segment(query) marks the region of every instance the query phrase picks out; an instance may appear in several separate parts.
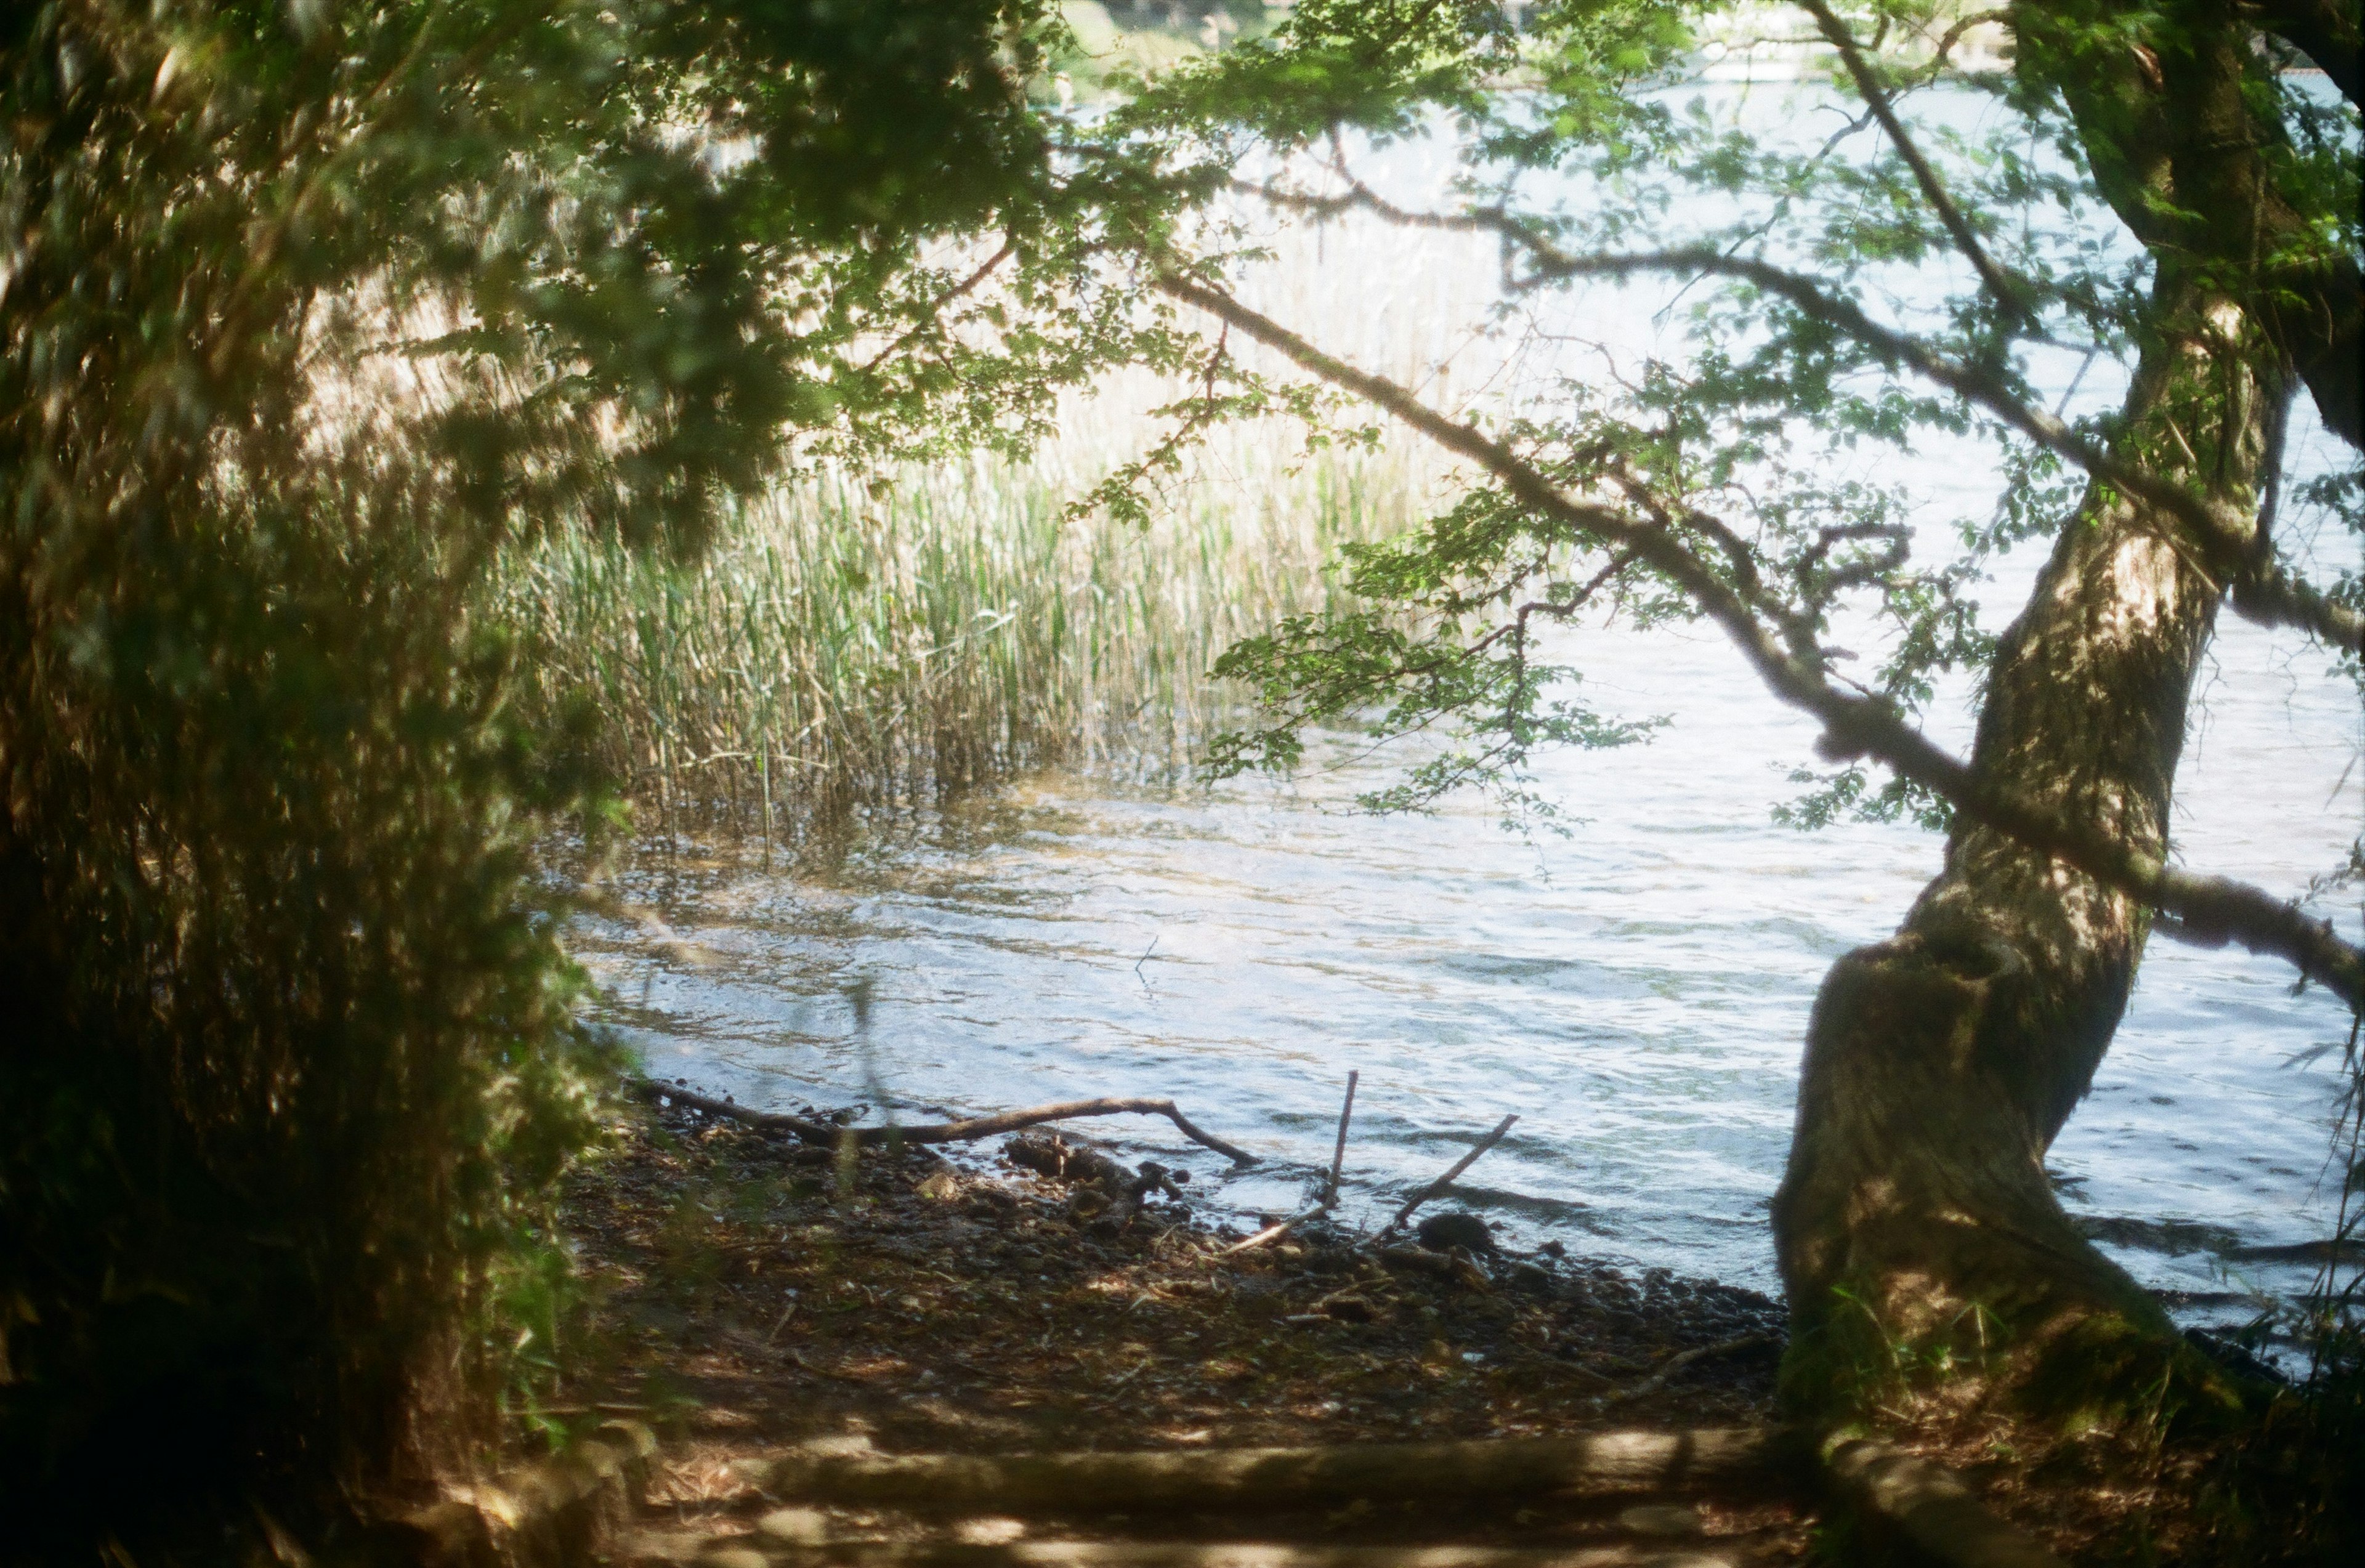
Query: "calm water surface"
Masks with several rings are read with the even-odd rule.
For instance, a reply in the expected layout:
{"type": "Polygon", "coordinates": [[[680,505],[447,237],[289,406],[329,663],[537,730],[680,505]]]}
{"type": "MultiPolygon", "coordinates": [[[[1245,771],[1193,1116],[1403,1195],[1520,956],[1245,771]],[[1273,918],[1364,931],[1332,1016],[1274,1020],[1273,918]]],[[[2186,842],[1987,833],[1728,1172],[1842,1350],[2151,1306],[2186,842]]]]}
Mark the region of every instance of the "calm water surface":
{"type": "MultiPolygon", "coordinates": [[[[1328,1156],[1343,1077],[1361,1070],[1347,1214],[1371,1222],[1508,1111],[1522,1121],[1464,1180],[1462,1195],[1527,1237],[1557,1236],[1574,1249],[1770,1287],[1766,1207],[1787,1148],[1801,1037],[1816,983],[1840,953],[1889,933],[1940,861],[1937,838],[1911,828],[1847,825],[1802,835],[1768,821],[1788,769],[1810,758],[1810,727],[1772,703],[1713,633],[1591,629],[1563,649],[1602,706],[1676,720],[1650,746],[1548,759],[1543,783],[1578,820],[1571,838],[1522,841],[1474,799],[1429,818],[1372,819],[1345,809],[1402,764],[1340,746],[1296,783],[1150,794],[1077,778],[1035,778],[918,829],[878,832],[827,874],[757,875],[737,862],[651,859],[624,883],[663,925],[586,923],[577,942],[611,996],[605,1014],[660,1074],[756,1105],[891,1104],[901,1116],[983,1112],[1093,1094],[1162,1094],[1268,1160],[1238,1176],[1156,1122],[1091,1124],[1129,1151],[1184,1157],[1220,1204],[1242,1212],[1289,1208],[1328,1156]]],[[[2051,1159],[2064,1199],[2135,1274],[2207,1316],[2240,1316],[2240,1292],[2304,1289],[2315,1265],[2259,1255],[2325,1236],[2336,1194],[2325,1175],[2343,1015],[2318,991],[2295,998],[2281,963],[2157,942],[2115,1046],[2051,1159]]],[[[2175,825],[2186,861],[2292,895],[2345,858],[2364,803],[2357,697],[2301,644],[2228,620],[2197,694],[2175,825]]],[[[1993,505],[1995,472],[1983,454],[1931,446],[1905,465],[1936,531],[1993,505]]],[[[1438,249],[1426,274],[1392,251],[1377,299],[1491,277],[1491,259],[1438,249]]],[[[1636,344],[1658,319],[1626,294],[1584,306],[1592,340],[1636,344]]],[[[1349,300],[1337,320],[1379,321],[1335,240],[1322,275],[1349,300]]],[[[2037,564],[2008,560],[1987,593],[1993,625],[2010,617],[2037,564]]],[[[1951,745],[1967,741],[1969,704],[1957,691],[1933,721],[1951,745]]],[[[2097,369],[2071,406],[2114,402],[2120,386],[2097,369]]],[[[1395,154],[1406,183],[1429,178],[1417,145],[1395,154]]],[[[2301,434],[2299,468],[2330,460],[2321,434],[2301,434]]],[[[1304,274],[1282,292],[1307,311],[1304,274]]],[[[2051,368],[2068,394],[2075,362],[2051,368]]]]}

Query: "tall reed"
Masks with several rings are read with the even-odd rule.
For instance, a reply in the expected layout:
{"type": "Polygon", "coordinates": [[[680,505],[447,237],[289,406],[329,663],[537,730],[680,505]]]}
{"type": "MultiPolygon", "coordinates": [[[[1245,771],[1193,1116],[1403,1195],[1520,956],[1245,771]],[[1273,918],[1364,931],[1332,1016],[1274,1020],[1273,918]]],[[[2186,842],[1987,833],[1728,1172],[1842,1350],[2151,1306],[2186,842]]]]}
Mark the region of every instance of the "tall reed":
{"type": "MultiPolygon", "coordinates": [[[[601,760],[641,804],[640,826],[660,829],[716,812],[787,843],[859,807],[902,807],[1026,768],[1059,764],[1138,778],[1174,777],[1244,700],[1205,675],[1227,646],[1287,615],[1339,607],[1329,568],[1342,543],[1383,538],[1417,523],[1442,491],[1446,467],[1432,448],[1406,437],[1371,450],[1340,444],[1308,454],[1293,429],[1277,422],[1217,428],[1143,529],[1070,507],[1112,470],[1154,448],[1171,426],[1148,413],[1192,390],[1133,370],[1068,399],[1055,438],[1027,465],[977,460],[888,476],[829,473],[747,508],[697,563],[668,564],[578,536],[557,537],[505,563],[492,607],[533,649],[525,690],[545,717],[585,694],[602,711],[601,760]]],[[[1239,280],[1244,297],[1452,412],[1502,402],[1522,346],[1484,329],[1499,260],[1482,235],[1403,236],[1356,215],[1312,227],[1243,207],[1267,258],[1239,280]]],[[[1407,141],[1382,158],[1393,184],[1418,194],[1451,174],[1448,148],[1407,141]]],[[[1230,351],[1250,369],[1286,376],[1290,367],[1250,345],[1230,351]]]]}
{"type": "Polygon", "coordinates": [[[1146,529],[1070,509],[1099,471],[1059,447],[1027,466],[983,462],[897,474],[883,487],[851,473],[831,473],[750,507],[700,561],[667,564],[581,535],[555,539],[507,563],[492,608],[532,649],[525,700],[548,711],[588,695],[601,711],[600,760],[640,803],[644,829],[718,814],[788,845],[857,808],[907,807],[1022,769],[1061,763],[1131,778],[1174,777],[1234,707],[1205,672],[1228,644],[1286,615],[1332,606],[1337,592],[1328,568],[1341,542],[1376,538],[1414,521],[1428,485],[1415,453],[1327,451],[1301,463],[1275,431],[1240,431],[1208,454],[1200,480],[1173,493],[1146,529]]]}

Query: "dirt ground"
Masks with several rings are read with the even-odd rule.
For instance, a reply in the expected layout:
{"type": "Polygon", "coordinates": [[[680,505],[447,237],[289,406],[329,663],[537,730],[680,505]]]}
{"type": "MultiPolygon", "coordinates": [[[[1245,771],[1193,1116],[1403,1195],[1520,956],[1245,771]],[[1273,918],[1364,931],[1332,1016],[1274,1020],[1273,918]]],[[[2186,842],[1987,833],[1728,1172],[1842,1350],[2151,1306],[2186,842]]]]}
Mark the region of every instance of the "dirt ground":
{"type": "MultiPolygon", "coordinates": [[[[1779,1425],[1774,1390],[1786,1314],[1756,1293],[1559,1253],[1509,1253],[1446,1196],[1424,1211],[1425,1234],[1385,1248],[1313,1224],[1244,1251],[1241,1229],[1200,1213],[1182,1171],[1138,1205],[1011,1161],[1094,1160],[1093,1143],[1070,1130],[1062,1155],[1039,1132],[950,1149],[830,1148],[670,1103],[627,1114],[610,1150],[573,1179],[564,1217],[589,1291],[563,1356],[568,1381],[533,1414],[544,1429],[584,1430],[614,1417],[644,1423],[662,1438],[643,1516],[618,1536],[618,1568],[936,1562],[935,1552],[1132,1540],[1288,1542],[1302,1559],[1255,1558],[1265,1568],[1344,1568],[1357,1548],[1432,1543],[1476,1568],[1488,1547],[1547,1547],[1567,1562],[1762,1564],[1859,1562],[1863,1541],[1821,1519],[1812,1484],[1748,1494],[1561,1501],[1512,1510],[1448,1512],[1433,1497],[1285,1517],[957,1522],[784,1506],[763,1488],[769,1461],[788,1451],[987,1454],[1387,1442],[1779,1425]]],[[[2076,1562],[2108,1563],[2314,1562],[2314,1531],[2279,1526],[2322,1511],[2307,1432],[2265,1453],[2275,1485],[2228,1476],[2239,1451],[2094,1429],[2033,1432],[1902,1390],[1894,1428],[1908,1448],[1950,1466],[1989,1506],[2076,1562]]],[[[1229,1568],[1204,1556],[1174,1568],[1229,1568]]]]}
{"type": "MultiPolygon", "coordinates": [[[[1160,1194],[1127,1216],[1103,1196],[1008,1164],[992,1146],[968,1146],[949,1161],[922,1149],[836,1152],[670,1105],[627,1120],[611,1154],[576,1179],[566,1215],[593,1294],[569,1362],[584,1369],[541,1415],[576,1426],[615,1416],[646,1421],[664,1439],[650,1501],[671,1525],[725,1540],[773,1506],[756,1484],[761,1458],[797,1445],[867,1446],[896,1453],[1171,1449],[1565,1434],[1604,1428],[1770,1425],[1783,1316],[1778,1303],[1744,1290],[1560,1255],[1500,1253],[1467,1216],[1431,1225],[1429,1241],[1381,1256],[1312,1226],[1249,1251],[1230,1251],[1244,1234],[1160,1194]]],[[[1510,1520],[1384,1517],[1358,1512],[1266,1525],[1324,1540],[1400,1541],[1433,1529],[1456,1542],[1569,1540],[1608,1528],[1683,1538],[1738,1562],[1801,1561],[1813,1520],[1783,1497],[1739,1497],[1625,1511],[1624,1523],[1524,1512],[1510,1520]]],[[[1205,1521],[1204,1529],[1237,1536],[1239,1521],[1205,1521]]]]}

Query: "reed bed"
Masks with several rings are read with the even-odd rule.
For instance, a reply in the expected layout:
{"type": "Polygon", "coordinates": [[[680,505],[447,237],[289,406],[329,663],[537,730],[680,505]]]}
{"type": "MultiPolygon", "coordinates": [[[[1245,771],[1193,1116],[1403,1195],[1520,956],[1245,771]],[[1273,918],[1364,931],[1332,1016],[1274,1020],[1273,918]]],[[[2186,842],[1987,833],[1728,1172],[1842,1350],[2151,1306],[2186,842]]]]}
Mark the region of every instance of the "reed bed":
{"type": "Polygon", "coordinates": [[[1094,514],[1070,516],[1070,500],[1094,479],[1052,454],[1033,465],[973,464],[899,474],[877,495],[866,476],[835,473],[765,498],[700,561],[670,565],[580,536],[556,539],[507,565],[494,606],[531,648],[524,699],[547,712],[588,694],[601,711],[600,759],[639,802],[644,829],[717,818],[790,846],[857,810],[910,808],[1025,769],[1060,765],[1139,780],[1179,777],[1239,704],[1205,673],[1227,645],[1288,615],[1337,604],[1331,565],[1342,542],[1377,538],[1416,521],[1429,477],[1410,450],[1323,454],[1298,465],[1275,432],[1219,447],[1202,480],[1179,491],[1145,529],[1094,514]]]}

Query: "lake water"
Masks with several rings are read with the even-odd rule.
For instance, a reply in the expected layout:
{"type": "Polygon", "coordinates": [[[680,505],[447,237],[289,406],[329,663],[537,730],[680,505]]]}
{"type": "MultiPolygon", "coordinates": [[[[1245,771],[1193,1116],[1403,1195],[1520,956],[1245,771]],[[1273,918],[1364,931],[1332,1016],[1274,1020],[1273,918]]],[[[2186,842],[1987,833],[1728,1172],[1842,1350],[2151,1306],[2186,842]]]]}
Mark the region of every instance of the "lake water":
{"type": "MultiPolygon", "coordinates": [[[[1631,651],[1625,685],[1680,718],[1652,747],[1559,759],[1550,781],[1583,823],[1571,839],[1521,842],[1475,802],[1430,819],[1375,819],[1341,810],[1386,764],[1367,758],[1279,789],[1247,783],[1200,793],[1115,792],[1075,778],[1032,779],[920,828],[877,834],[827,877],[758,876],[738,863],[650,860],[625,882],[671,929],[588,924],[578,942],[616,1001],[609,1014],[659,1074],[760,1106],[867,1101],[970,1114],[1093,1094],[1164,1095],[1268,1162],[1237,1176],[1155,1121],[1097,1121],[1087,1129],[1136,1152],[1181,1153],[1235,1210],[1286,1209],[1328,1155],[1344,1073],[1361,1070],[1346,1212],[1377,1218],[1507,1111],[1522,1121],[1463,1182],[1468,1202],[1574,1249],[1768,1287],[1774,1276],[1765,1214],[1787,1147],[1799,1052],[1812,992],[1833,958],[1889,931],[1939,860],[1933,835],[1853,824],[1806,835],[1767,823],[1765,802],[1810,735],[1758,697],[1721,644],[1660,633],[1631,651]]],[[[2292,1059],[2343,1032],[2341,1010],[2316,992],[2294,1000],[2280,963],[2158,942],[2115,1046],[2052,1159],[2072,1210],[2109,1223],[2113,1252],[2149,1283],[2187,1293],[2304,1286],[2309,1266],[2236,1263],[2225,1253],[2320,1238],[2330,1217],[2323,1174],[2337,1058],[2292,1059]]],[[[2180,813],[2187,857],[2292,892],[2342,853],[2356,823],[2354,705],[2311,702],[2315,660],[2238,625],[2223,637],[2180,813]]]]}
{"type": "MultiPolygon", "coordinates": [[[[664,924],[583,923],[577,944],[611,998],[603,1012],[659,1075],[757,1105],[891,1103],[905,1119],[1095,1095],[1162,1095],[1266,1161],[1237,1174],[1158,1121],[1104,1119],[1083,1128],[1138,1156],[1182,1157],[1213,1203],[1241,1214],[1290,1209],[1328,1158],[1345,1073],[1362,1072],[1346,1188],[1349,1221],[1374,1223],[1507,1112],[1520,1123],[1463,1182],[1459,1196],[1530,1239],[1556,1236],[1572,1249],[1770,1288],[1775,1278],[1765,1211],[1786,1153],[1804,1022],[1817,984],[1834,957],[1889,933],[1939,863],[1939,840],[1913,828],[1850,824],[1804,835],[1769,822],[1788,769],[1810,757],[1811,727],[1768,700],[1724,643],[1706,631],[1588,628],[1561,649],[1605,707],[1675,719],[1650,746],[1546,759],[1542,782],[1579,821],[1569,839],[1504,834],[1484,801],[1455,801],[1436,817],[1374,819],[1347,808],[1403,764],[1338,742],[1296,782],[1149,792],[1079,777],[1034,778],[920,823],[878,830],[827,872],[760,876],[741,858],[650,857],[620,888],[664,924]]],[[[2241,1316],[2247,1293],[2305,1289],[2315,1265],[2254,1256],[2326,1236],[2337,1193],[2326,1168],[2333,1100],[2346,1017],[2321,991],[2295,997],[2281,963],[2157,942],[2095,1089],[2052,1152],[2062,1196],[2122,1262],[2204,1321],[2241,1316]]],[[[2292,895],[2344,860],[2365,802],[2358,700],[2316,652],[2228,618],[2197,694],[2175,825],[2184,860],[2292,895]]],[[[1993,505],[1993,466],[1975,451],[1931,446],[1908,465],[1934,521],[1993,505]]],[[[1387,288],[1444,290],[1474,259],[1445,246],[1390,263],[1387,288]]],[[[1652,319],[1622,293],[1590,303],[1597,342],[1652,319]]],[[[2034,558],[2005,561],[1987,594],[1999,624],[2024,592],[2034,558]]],[[[1334,235],[1323,285],[1351,302],[1359,284],[1334,235]]],[[[1969,709],[1958,692],[1933,719],[1950,745],[1967,740],[1969,709]]],[[[2321,435],[2301,432],[2299,467],[2333,460],[2321,435]]],[[[2115,400],[2119,383],[2096,370],[2077,401],[2115,400]]],[[[1418,185],[1418,148],[1395,171],[1418,185]]]]}

